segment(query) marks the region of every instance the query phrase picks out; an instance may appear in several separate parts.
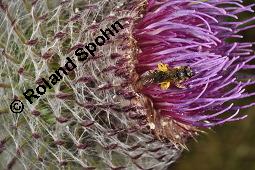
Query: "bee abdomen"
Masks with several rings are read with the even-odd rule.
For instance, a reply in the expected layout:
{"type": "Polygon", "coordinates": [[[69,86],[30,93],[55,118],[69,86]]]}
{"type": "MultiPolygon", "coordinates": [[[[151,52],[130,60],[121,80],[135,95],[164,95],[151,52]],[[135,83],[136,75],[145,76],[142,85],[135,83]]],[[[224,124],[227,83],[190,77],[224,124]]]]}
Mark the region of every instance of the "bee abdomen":
{"type": "Polygon", "coordinates": [[[153,82],[156,83],[160,83],[165,81],[168,80],[169,77],[167,73],[162,71],[156,71],[158,72],[154,72],[153,75],[153,82]]]}

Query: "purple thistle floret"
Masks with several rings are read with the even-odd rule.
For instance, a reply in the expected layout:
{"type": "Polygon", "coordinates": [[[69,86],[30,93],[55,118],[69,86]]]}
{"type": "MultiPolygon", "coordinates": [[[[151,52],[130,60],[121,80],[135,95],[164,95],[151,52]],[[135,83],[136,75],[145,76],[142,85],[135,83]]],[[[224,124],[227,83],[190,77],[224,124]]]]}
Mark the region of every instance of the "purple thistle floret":
{"type": "Polygon", "coordinates": [[[253,97],[255,93],[246,93],[244,88],[255,84],[255,82],[249,79],[241,80],[238,76],[241,70],[254,69],[255,66],[250,63],[255,57],[252,49],[251,51],[252,43],[229,43],[225,41],[228,38],[242,38],[238,33],[244,30],[254,28],[254,25],[249,24],[255,17],[242,21],[230,22],[226,22],[224,18],[229,17],[233,19],[238,19],[238,15],[243,12],[253,12],[252,8],[255,4],[248,6],[242,6],[240,0],[213,0],[203,1],[181,0],[149,0],[143,16],[135,25],[133,32],[134,37],[140,50],[137,56],[136,72],[140,75],[150,70],[154,70],[160,62],[167,63],[170,67],[181,66],[190,66],[196,75],[184,83],[188,88],[182,89],[171,87],[167,90],[163,90],[156,84],[151,84],[142,88],[140,92],[152,100],[154,108],[160,116],[166,116],[184,124],[199,127],[210,127],[228,122],[244,119],[246,116],[238,115],[240,110],[255,105],[255,103],[248,104],[243,106],[237,106],[233,102],[237,101],[244,98],[253,97]]]}

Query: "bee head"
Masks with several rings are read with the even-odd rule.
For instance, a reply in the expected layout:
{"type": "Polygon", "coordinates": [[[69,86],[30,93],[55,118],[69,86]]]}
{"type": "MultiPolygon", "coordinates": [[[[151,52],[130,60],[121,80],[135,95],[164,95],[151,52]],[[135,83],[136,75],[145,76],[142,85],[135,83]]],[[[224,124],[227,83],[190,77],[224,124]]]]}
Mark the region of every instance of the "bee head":
{"type": "Polygon", "coordinates": [[[184,69],[187,76],[188,77],[190,78],[194,76],[195,75],[191,68],[189,66],[185,66],[184,69]]]}

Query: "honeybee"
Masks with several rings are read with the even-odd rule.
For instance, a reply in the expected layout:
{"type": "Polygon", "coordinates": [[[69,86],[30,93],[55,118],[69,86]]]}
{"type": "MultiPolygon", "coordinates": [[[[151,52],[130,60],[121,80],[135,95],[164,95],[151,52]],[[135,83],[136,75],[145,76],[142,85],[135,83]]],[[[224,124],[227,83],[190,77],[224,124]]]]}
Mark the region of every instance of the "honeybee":
{"type": "Polygon", "coordinates": [[[169,88],[171,84],[172,84],[179,88],[186,88],[182,83],[190,78],[194,76],[194,72],[192,70],[189,66],[179,66],[171,68],[170,68],[168,64],[160,63],[157,65],[157,69],[148,71],[141,76],[140,80],[144,86],[150,83],[157,83],[160,85],[161,89],[165,90],[169,88]]]}

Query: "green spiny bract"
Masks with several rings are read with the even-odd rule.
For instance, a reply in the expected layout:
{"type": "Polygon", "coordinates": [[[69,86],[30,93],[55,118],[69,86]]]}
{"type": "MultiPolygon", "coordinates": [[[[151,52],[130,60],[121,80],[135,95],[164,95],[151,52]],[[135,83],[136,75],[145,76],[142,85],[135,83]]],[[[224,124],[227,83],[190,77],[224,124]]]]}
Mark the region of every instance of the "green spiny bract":
{"type": "Polygon", "coordinates": [[[146,126],[146,113],[142,107],[130,100],[136,94],[133,90],[129,79],[133,65],[130,64],[131,58],[130,28],[134,19],[138,18],[138,1],[131,1],[127,3],[123,0],[110,1],[106,0],[70,0],[65,1],[37,0],[0,0],[0,89],[1,100],[0,105],[1,130],[0,137],[0,169],[54,169],[58,168],[71,169],[120,169],[165,168],[179,156],[181,150],[177,149],[170,143],[164,143],[155,139],[146,126]],[[113,37],[103,47],[98,47],[96,56],[90,58],[85,62],[79,62],[74,54],[75,49],[94,40],[96,36],[100,33],[99,29],[104,29],[117,20],[121,21],[125,28],[117,36],[113,37]],[[47,89],[46,93],[31,104],[24,98],[23,93],[28,89],[34,89],[41,83],[41,79],[48,77],[57,69],[66,63],[66,57],[71,57],[78,67],[66,76],[51,89],[47,89]],[[20,99],[24,104],[24,111],[19,114],[12,113],[9,108],[14,98],[20,99]]]}

